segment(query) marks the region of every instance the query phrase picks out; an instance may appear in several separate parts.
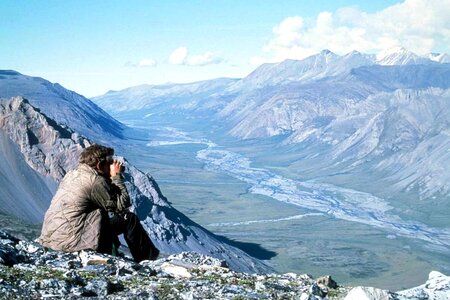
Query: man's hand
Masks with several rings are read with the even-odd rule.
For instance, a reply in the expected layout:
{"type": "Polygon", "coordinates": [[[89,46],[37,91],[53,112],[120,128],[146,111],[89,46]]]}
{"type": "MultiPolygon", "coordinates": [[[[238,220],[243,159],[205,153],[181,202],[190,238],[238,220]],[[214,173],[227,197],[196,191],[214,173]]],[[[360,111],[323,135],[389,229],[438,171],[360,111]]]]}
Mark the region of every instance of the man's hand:
{"type": "Polygon", "coordinates": [[[122,162],[115,160],[114,161],[110,166],[110,176],[112,177],[122,173],[123,171],[123,166],[122,162]]]}

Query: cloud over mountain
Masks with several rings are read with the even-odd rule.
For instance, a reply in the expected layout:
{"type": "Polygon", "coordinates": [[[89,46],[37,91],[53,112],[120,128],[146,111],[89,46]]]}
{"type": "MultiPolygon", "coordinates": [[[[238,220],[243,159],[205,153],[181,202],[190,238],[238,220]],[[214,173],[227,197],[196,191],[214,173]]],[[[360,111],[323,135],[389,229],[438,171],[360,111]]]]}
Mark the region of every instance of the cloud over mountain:
{"type": "Polygon", "coordinates": [[[169,58],[169,62],[174,65],[180,65],[199,66],[203,66],[220,63],[224,61],[224,59],[216,55],[209,51],[202,54],[196,55],[189,55],[188,47],[179,47],[173,51],[169,58]]]}
{"type": "MultiPolygon", "coordinates": [[[[446,51],[447,44],[438,45],[439,41],[450,41],[450,18],[450,1],[407,0],[402,3],[391,6],[383,10],[371,14],[354,7],[348,7],[340,9],[335,12],[320,12],[314,20],[305,19],[299,16],[293,16],[285,19],[278,25],[273,28],[273,36],[266,44],[263,49],[266,54],[265,61],[277,62],[287,59],[302,59],[316,53],[322,49],[328,49],[339,54],[344,54],[354,50],[365,52],[377,52],[394,47],[401,46],[422,55],[430,52],[435,48],[443,47],[446,51]]],[[[260,57],[255,57],[250,60],[255,63],[259,63],[264,59],[260,57]]]]}

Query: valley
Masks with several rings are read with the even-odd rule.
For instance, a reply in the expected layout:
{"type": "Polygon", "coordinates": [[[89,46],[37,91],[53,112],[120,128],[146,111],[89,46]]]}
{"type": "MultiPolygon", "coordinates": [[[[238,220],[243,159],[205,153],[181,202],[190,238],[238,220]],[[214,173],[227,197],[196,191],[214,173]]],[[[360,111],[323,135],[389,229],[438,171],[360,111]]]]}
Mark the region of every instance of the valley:
{"type": "Polygon", "coordinates": [[[450,160],[449,105],[449,65],[421,58],[403,49],[390,55],[388,60],[375,61],[373,57],[354,52],[341,57],[325,50],[301,61],[287,60],[280,63],[264,64],[242,80],[220,79],[189,84],[154,86],[145,85],[109,93],[92,99],[118,120],[140,132],[139,137],[130,129],[129,140],[140,140],[124,151],[137,166],[152,174],[159,183],[163,193],[178,209],[212,232],[237,242],[239,247],[255,257],[263,259],[277,271],[322,274],[332,274],[342,282],[398,289],[422,282],[431,269],[449,273],[450,225],[448,218],[450,183],[450,173],[444,167],[450,160]]]}
{"type": "MultiPolygon", "coordinates": [[[[380,286],[384,288],[399,289],[422,282],[427,273],[422,270],[440,269],[445,272],[450,266],[442,262],[448,261],[449,233],[445,228],[433,228],[416,220],[405,220],[391,211],[393,207],[385,200],[369,194],[335,186],[318,180],[298,181],[274,173],[288,168],[278,166],[270,171],[234,151],[239,151],[239,143],[235,143],[232,151],[209,140],[169,127],[151,125],[150,129],[152,139],[126,151],[128,159],[145,171],[150,172],[158,182],[163,193],[175,207],[212,232],[237,242],[237,246],[251,255],[264,260],[278,272],[306,272],[314,275],[330,274],[347,284],[358,284],[380,286]]],[[[134,124],[145,125],[134,119],[134,124]]]]}

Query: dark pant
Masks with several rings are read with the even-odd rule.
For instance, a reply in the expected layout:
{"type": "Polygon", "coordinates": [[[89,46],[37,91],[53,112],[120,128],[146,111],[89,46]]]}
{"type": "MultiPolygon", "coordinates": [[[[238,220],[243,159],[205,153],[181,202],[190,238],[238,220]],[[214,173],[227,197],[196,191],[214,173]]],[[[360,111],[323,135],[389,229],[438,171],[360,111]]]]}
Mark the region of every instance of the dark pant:
{"type": "MultiPolygon", "coordinates": [[[[103,217],[102,231],[100,241],[99,252],[111,254],[113,244],[118,242],[117,236],[123,234],[132,255],[135,261],[139,262],[143,260],[155,260],[159,254],[159,250],[154,245],[149,238],[136,215],[129,212],[121,214],[114,214],[110,219],[106,213],[103,217]]],[[[116,244],[117,246],[121,244],[116,244]]]]}

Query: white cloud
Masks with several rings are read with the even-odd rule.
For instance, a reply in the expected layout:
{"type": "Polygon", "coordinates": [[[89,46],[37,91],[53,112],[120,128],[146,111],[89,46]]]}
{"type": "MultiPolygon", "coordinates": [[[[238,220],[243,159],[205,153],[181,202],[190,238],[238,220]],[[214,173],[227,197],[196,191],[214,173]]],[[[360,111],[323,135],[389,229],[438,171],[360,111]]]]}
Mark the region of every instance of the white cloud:
{"type": "Polygon", "coordinates": [[[211,52],[207,52],[203,54],[197,55],[189,55],[187,47],[179,47],[173,51],[169,58],[169,62],[172,64],[177,65],[202,66],[220,63],[224,61],[224,59],[220,57],[216,56],[211,52]]]}
{"type": "Polygon", "coordinates": [[[419,54],[424,54],[432,51],[437,47],[449,52],[450,36],[450,0],[407,0],[403,2],[374,13],[368,13],[352,7],[343,8],[333,12],[320,12],[313,21],[307,21],[298,16],[286,18],[277,26],[273,28],[273,38],[264,46],[263,51],[267,54],[263,57],[253,57],[250,62],[256,64],[265,61],[281,61],[288,58],[293,59],[301,59],[319,52],[325,48],[339,54],[344,54],[354,50],[371,53],[378,52],[397,46],[401,46],[419,54]]]}
{"type": "Polygon", "coordinates": [[[188,58],[188,64],[191,65],[198,65],[202,66],[211,64],[215,64],[225,61],[221,58],[216,56],[212,53],[211,52],[207,52],[201,55],[195,55],[191,57],[188,58]]]}
{"type": "Polygon", "coordinates": [[[169,58],[169,62],[172,64],[177,65],[181,65],[185,64],[188,53],[188,49],[185,47],[179,47],[173,51],[169,58]]]}
{"type": "Polygon", "coordinates": [[[154,67],[158,64],[157,63],[155,60],[151,59],[142,59],[138,64],[139,67],[154,67]]]}
{"type": "Polygon", "coordinates": [[[124,65],[127,67],[153,67],[157,66],[157,64],[156,60],[152,59],[145,58],[141,60],[138,63],[128,62],[124,65]]]}

